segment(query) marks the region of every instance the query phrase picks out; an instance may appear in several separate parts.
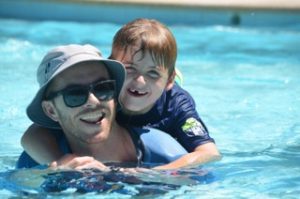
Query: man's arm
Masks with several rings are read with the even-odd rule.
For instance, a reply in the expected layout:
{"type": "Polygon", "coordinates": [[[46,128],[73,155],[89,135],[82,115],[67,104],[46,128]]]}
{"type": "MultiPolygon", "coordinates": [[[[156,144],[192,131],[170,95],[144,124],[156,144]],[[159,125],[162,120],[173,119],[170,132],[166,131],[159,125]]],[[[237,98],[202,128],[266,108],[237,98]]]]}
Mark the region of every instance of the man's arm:
{"type": "Polygon", "coordinates": [[[179,158],[178,159],[167,164],[155,167],[153,169],[161,170],[176,169],[186,167],[195,167],[209,162],[216,161],[221,159],[221,156],[216,146],[213,142],[208,142],[197,147],[194,151],[184,155],[179,158]]]}
{"type": "Polygon", "coordinates": [[[40,164],[48,164],[52,162],[53,161],[57,160],[63,156],[63,154],[59,147],[59,146],[55,137],[50,131],[49,129],[45,128],[42,127],[35,124],[32,124],[25,132],[21,139],[21,144],[24,149],[34,160],[40,164]]]}

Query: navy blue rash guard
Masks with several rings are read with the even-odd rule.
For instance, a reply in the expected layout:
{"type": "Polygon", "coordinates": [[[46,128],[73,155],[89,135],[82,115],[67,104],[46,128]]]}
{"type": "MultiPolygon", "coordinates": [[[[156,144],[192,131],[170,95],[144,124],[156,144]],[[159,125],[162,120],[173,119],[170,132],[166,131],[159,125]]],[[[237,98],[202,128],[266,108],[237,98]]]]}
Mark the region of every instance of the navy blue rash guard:
{"type": "Polygon", "coordinates": [[[156,103],[150,111],[143,115],[129,116],[119,111],[117,115],[117,119],[120,124],[124,124],[128,126],[146,126],[156,128],[169,134],[177,140],[188,152],[192,152],[198,146],[210,142],[214,142],[214,139],[209,136],[209,132],[200,118],[196,110],[196,106],[194,101],[190,94],[182,88],[175,84],[172,89],[163,92],[162,96],[158,99],[156,103]]]}

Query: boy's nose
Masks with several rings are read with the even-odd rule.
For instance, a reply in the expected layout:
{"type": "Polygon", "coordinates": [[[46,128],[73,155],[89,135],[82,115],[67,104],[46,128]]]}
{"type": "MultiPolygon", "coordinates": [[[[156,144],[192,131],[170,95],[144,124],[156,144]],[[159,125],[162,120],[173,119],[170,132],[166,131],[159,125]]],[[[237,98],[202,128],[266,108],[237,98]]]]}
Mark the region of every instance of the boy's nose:
{"type": "Polygon", "coordinates": [[[146,82],[145,77],[143,75],[139,75],[135,78],[138,83],[145,84],[146,82]]]}

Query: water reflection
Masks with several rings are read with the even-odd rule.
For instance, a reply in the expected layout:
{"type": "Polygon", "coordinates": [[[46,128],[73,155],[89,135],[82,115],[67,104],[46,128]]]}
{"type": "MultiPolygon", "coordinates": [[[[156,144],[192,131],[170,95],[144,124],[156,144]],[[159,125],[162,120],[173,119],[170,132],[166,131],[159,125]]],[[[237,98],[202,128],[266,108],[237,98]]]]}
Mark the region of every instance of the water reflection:
{"type": "Polygon", "coordinates": [[[0,173],[0,187],[10,191],[20,196],[29,196],[53,194],[55,195],[78,194],[96,193],[101,194],[115,193],[123,195],[135,196],[160,195],[165,194],[171,191],[177,190],[184,186],[192,186],[211,183],[215,181],[215,176],[208,170],[199,168],[197,169],[187,169],[167,171],[158,171],[148,170],[144,172],[125,172],[114,170],[107,172],[103,172],[98,170],[90,169],[80,171],[76,170],[65,170],[55,171],[47,169],[29,169],[13,170],[0,173]]]}

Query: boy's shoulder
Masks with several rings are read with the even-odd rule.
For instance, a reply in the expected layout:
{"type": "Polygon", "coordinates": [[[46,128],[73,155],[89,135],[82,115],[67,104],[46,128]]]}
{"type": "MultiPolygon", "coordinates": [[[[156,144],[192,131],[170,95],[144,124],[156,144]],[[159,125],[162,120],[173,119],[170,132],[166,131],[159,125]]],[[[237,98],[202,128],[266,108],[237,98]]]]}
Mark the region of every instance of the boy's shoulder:
{"type": "Polygon", "coordinates": [[[166,115],[172,115],[172,117],[176,117],[176,115],[180,115],[181,112],[186,112],[193,111],[194,113],[196,105],[194,100],[187,90],[185,90],[181,87],[177,85],[174,85],[173,88],[167,91],[163,92],[162,96],[157,100],[155,106],[153,107],[151,112],[160,113],[161,115],[165,114],[166,115]]]}
{"type": "Polygon", "coordinates": [[[176,84],[174,84],[174,86],[169,90],[164,93],[163,94],[161,99],[159,100],[163,100],[161,102],[170,104],[177,103],[184,101],[189,101],[194,104],[194,100],[190,93],[186,90],[184,89],[180,86],[176,84]]]}
{"type": "Polygon", "coordinates": [[[181,93],[188,94],[189,96],[189,92],[181,87],[181,86],[176,83],[175,83],[173,87],[169,90],[166,92],[177,93],[181,93]]]}

